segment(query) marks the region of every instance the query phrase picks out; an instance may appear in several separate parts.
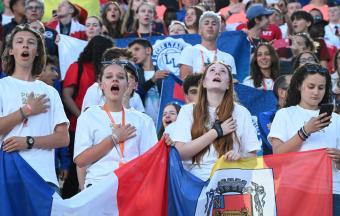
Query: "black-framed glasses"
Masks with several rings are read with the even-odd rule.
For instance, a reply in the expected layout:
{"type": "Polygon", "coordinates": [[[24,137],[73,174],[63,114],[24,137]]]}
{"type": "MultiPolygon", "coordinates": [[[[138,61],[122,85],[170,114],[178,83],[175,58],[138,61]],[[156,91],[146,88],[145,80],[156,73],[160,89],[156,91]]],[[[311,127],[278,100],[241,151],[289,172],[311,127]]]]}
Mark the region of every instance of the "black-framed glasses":
{"type": "Polygon", "coordinates": [[[127,60],[105,60],[107,61],[102,61],[101,64],[104,65],[111,65],[116,64],[121,66],[125,69],[127,69],[131,71],[132,71],[137,74],[138,69],[137,68],[134,64],[127,60]]]}

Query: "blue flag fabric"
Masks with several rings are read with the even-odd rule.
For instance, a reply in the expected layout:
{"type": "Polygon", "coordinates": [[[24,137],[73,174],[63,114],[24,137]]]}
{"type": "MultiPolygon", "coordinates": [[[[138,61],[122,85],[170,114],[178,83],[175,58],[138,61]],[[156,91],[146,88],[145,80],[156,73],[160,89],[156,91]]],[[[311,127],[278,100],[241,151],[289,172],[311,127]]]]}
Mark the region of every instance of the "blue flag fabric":
{"type": "Polygon", "coordinates": [[[183,83],[178,77],[171,73],[170,74],[167,78],[163,80],[162,85],[162,89],[160,99],[160,104],[158,117],[157,124],[157,130],[159,130],[161,126],[162,122],[162,114],[165,107],[168,103],[173,102],[178,104],[182,106],[185,102],[184,95],[182,87],[182,83],[183,83]]]}
{"type": "Polygon", "coordinates": [[[277,104],[277,100],[275,96],[274,95],[273,91],[261,90],[257,89],[241,84],[235,84],[234,88],[235,88],[236,93],[240,103],[248,109],[253,116],[257,116],[262,112],[264,112],[270,110],[275,109],[277,104]]]}
{"type": "Polygon", "coordinates": [[[52,195],[54,194],[54,190],[40,177],[20,155],[16,152],[10,153],[6,153],[0,148],[0,215],[5,216],[49,216],[51,212],[52,202],[52,195]]]}
{"type": "MultiPolygon", "coordinates": [[[[217,41],[217,46],[219,50],[226,52],[230,54],[234,57],[237,73],[236,78],[241,81],[247,76],[249,75],[250,50],[250,45],[245,33],[241,31],[230,31],[221,33],[217,41]]],[[[170,36],[176,38],[182,38],[186,42],[192,45],[201,43],[201,37],[197,34],[189,34],[185,35],[170,36]]],[[[125,38],[123,39],[116,39],[116,46],[124,48],[128,46],[129,43],[137,38],[125,38]]],[[[157,40],[161,40],[166,38],[168,36],[153,36],[147,38],[153,46],[157,40]]]]}
{"type": "Polygon", "coordinates": [[[201,193],[203,188],[209,184],[209,179],[205,182],[200,179],[189,172],[183,168],[182,162],[179,154],[176,148],[171,147],[169,158],[168,179],[168,215],[186,216],[191,215],[195,215],[197,205],[197,201],[201,193]]]}

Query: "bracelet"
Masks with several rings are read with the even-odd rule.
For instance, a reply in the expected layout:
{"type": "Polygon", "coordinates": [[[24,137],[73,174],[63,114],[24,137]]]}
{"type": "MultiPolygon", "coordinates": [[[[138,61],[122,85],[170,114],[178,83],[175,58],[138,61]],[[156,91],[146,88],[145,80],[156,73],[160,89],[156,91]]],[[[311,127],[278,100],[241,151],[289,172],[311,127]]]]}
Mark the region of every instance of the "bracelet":
{"type": "Polygon", "coordinates": [[[303,133],[308,137],[312,134],[308,133],[307,133],[303,125],[302,129],[303,133]]]}
{"type": "Polygon", "coordinates": [[[299,137],[302,141],[306,141],[306,140],[303,136],[303,134],[302,136],[299,129],[297,133],[299,137]]]}
{"type": "Polygon", "coordinates": [[[220,122],[217,120],[216,120],[212,128],[213,129],[217,132],[217,138],[219,138],[223,137],[223,132],[220,122]]]}
{"type": "Polygon", "coordinates": [[[119,139],[117,135],[113,133],[112,132],[111,138],[114,144],[115,144],[119,143],[119,139]]]}
{"type": "Polygon", "coordinates": [[[29,110],[29,114],[27,115],[31,115],[32,113],[32,107],[28,104],[26,104],[27,109],[29,110]]]}
{"type": "Polygon", "coordinates": [[[304,128],[300,128],[299,131],[300,135],[304,138],[305,141],[309,136],[303,129],[304,128]]]}
{"type": "Polygon", "coordinates": [[[25,114],[21,107],[20,107],[19,111],[20,111],[22,118],[23,122],[24,121],[28,119],[28,115],[25,114]]]}

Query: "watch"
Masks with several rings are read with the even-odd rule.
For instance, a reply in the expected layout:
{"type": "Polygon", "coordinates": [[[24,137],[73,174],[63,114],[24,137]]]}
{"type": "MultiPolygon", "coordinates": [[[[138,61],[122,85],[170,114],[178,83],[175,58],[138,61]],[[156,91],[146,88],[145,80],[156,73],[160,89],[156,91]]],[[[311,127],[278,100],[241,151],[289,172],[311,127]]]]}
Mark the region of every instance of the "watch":
{"type": "Polygon", "coordinates": [[[34,144],[34,138],[30,136],[27,136],[26,138],[26,142],[28,146],[27,149],[32,149],[34,144]]]}

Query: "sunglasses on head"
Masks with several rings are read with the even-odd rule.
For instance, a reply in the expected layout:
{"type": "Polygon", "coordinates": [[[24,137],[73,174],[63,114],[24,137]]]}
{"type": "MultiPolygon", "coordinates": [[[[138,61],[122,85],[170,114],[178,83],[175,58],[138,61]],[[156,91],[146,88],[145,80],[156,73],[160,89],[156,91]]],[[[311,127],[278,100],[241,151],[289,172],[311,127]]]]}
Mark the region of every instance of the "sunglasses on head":
{"type": "Polygon", "coordinates": [[[125,70],[126,69],[133,71],[137,74],[138,69],[137,68],[134,64],[129,61],[125,60],[109,60],[105,61],[102,61],[101,64],[104,65],[112,65],[114,64],[122,66],[125,70]]]}
{"type": "Polygon", "coordinates": [[[303,65],[304,69],[308,72],[315,72],[324,73],[328,73],[328,70],[320,65],[316,64],[312,64],[306,63],[307,64],[303,65]]]}

